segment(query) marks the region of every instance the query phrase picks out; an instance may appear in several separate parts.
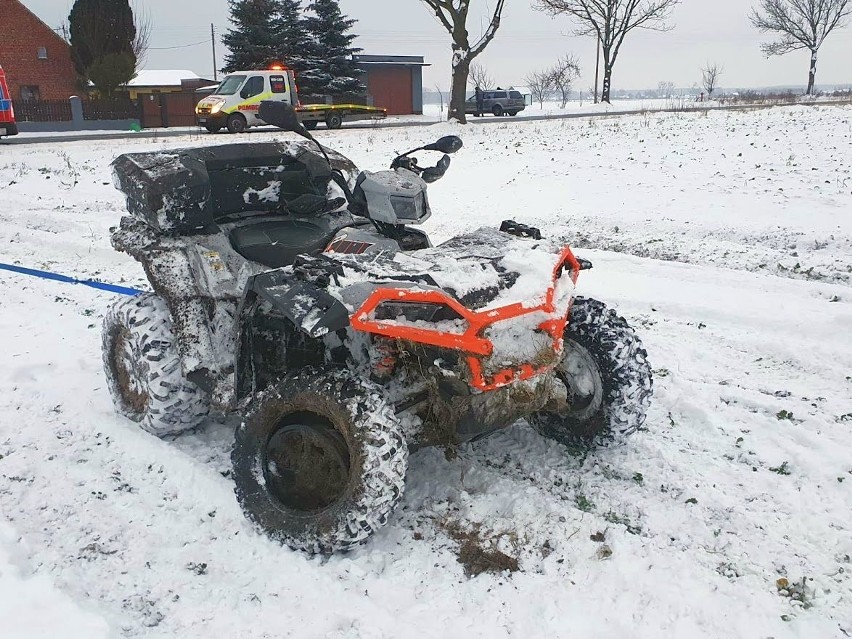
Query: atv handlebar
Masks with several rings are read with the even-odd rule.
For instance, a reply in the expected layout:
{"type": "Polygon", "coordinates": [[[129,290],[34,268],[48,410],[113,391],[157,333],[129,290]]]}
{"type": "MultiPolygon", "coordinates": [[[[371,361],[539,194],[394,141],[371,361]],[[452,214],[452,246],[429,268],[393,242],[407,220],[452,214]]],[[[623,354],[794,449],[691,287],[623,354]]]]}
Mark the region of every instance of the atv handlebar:
{"type": "Polygon", "coordinates": [[[390,168],[394,170],[401,168],[411,171],[418,175],[429,184],[443,177],[450,165],[450,159],[449,154],[455,153],[463,147],[463,141],[457,136],[446,136],[433,143],[419,147],[396,157],[391,164],[390,168]],[[444,152],[444,154],[440,161],[433,167],[423,168],[417,164],[417,159],[410,155],[420,150],[444,152]]]}

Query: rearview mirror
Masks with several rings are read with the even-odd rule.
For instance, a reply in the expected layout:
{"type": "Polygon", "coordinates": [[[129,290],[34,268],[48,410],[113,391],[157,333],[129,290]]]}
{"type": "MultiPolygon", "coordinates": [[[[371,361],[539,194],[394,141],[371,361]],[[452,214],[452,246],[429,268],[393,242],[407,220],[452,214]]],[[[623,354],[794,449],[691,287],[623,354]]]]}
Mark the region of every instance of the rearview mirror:
{"type": "Polygon", "coordinates": [[[443,177],[446,173],[451,163],[451,160],[449,156],[445,154],[435,167],[424,169],[421,175],[421,179],[428,183],[432,183],[443,177]]]}
{"type": "Polygon", "coordinates": [[[441,138],[436,142],[423,147],[426,150],[442,152],[446,154],[451,154],[460,150],[463,146],[462,140],[457,136],[446,136],[441,138]]]}
{"type": "Polygon", "coordinates": [[[287,103],[278,101],[262,101],[259,107],[258,116],[261,120],[285,130],[294,132],[310,139],[310,136],[298,118],[297,112],[293,106],[287,103]]]}

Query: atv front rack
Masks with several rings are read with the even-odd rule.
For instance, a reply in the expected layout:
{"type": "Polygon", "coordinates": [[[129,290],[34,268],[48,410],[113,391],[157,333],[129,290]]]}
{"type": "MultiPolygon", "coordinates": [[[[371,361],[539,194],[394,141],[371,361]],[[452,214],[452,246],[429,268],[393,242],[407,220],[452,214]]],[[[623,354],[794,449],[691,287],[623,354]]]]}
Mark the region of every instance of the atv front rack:
{"type": "Polygon", "coordinates": [[[483,359],[494,354],[494,343],[485,336],[487,329],[500,322],[538,313],[550,314],[551,318],[538,324],[537,329],[551,337],[553,352],[561,355],[563,335],[568,319],[568,312],[558,312],[555,299],[557,283],[567,270],[574,285],[583,266],[567,246],[561,252],[552,273],[552,280],[540,305],[530,306],[520,302],[479,311],[469,309],[449,294],[442,291],[405,288],[380,288],[375,290],[351,316],[350,323],[354,329],[389,338],[403,340],[461,352],[465,355],[471,374],[471,386],[482,391],[492,391],[517,381],[526,380],[552,370],[558,357],[547,363],[526,362],[502,369],[490,375],[486,374],[483,359]],[[401,324],[397,322],[375,319],[375,314],[381,304],[403,302],[444,306],[455,312],[468,326],[464,332],[458,333],[401,324]]]}

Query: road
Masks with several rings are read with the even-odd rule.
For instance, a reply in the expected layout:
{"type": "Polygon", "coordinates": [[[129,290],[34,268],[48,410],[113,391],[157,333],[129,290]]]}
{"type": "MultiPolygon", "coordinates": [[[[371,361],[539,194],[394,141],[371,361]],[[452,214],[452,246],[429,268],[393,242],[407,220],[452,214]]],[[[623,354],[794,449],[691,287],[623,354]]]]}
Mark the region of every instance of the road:
{"type": "MultiPolygon", "coordinates": [[[[687,113],[711,111],[733,111],[766,109],[781,106],[810,106],[847,105],[852,104],[852,100],[826,102],[785,104],[733,105],[706,107],[686,107],[655,109],[641,109],[623,110],[593,113],[578,113],[527,115],[514,118],[504,117],[496,117],[470,118],[468,123],[477,126],[483,126],[507,122],[576,119],[588,118],[592,119],[617,117],[650,113],[687,113]]],[[[209,135],[199,127],[180,127],[171,129],[158,129],[138,132],[122,131],[99,133],[90,133],[46,135],[35,137],[20,136],[0,139],[0,146],[11,145],[54,144],[65,142],[93,140],[126,139],[130,138],[153,141],[165,138],[178,137],[189,135],[209,135]]],[[[423,127],[437,124],[434,120],[417,121],[357,122],[346,124],[345,129],[423,127]]],[[[266,129],[254,129],[247,132],[248,134],[262,132],[266,129]]]]}

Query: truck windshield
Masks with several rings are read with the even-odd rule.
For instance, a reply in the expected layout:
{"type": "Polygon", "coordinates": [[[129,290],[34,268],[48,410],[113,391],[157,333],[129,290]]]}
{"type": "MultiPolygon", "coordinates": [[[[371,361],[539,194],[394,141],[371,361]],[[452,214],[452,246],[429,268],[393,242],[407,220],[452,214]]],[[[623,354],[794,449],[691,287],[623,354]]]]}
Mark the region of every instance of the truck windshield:
{"type": "Polygon", "coordinates": [[[228,76],[213,93],[213,95],[232,95],[236,93],[247,77],[243,75],[235,75],[233,76],[228,76]]]}

